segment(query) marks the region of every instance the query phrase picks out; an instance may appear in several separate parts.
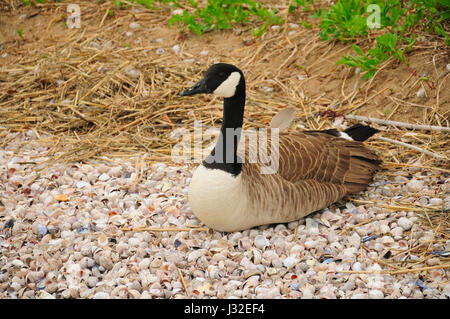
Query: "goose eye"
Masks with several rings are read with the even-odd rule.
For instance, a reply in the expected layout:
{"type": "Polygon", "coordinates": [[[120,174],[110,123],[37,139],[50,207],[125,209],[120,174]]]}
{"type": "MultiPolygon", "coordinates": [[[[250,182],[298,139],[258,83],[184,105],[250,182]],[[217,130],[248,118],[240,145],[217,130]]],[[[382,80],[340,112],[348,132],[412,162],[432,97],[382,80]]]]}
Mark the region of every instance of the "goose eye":
{"type": "Polygon", "coordinates": [[[221,77],[225,77],[226,76],[225,72],[220,72],[219,75],[221,77]]]}

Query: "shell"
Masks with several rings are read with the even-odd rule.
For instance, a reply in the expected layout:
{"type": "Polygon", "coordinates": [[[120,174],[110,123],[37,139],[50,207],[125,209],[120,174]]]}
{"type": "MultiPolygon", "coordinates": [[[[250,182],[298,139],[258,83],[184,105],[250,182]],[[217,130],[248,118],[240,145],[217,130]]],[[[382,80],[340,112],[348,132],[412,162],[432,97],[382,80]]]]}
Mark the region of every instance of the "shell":
{"type": "MultiPolygon", "coordinates": [[[[48,149],[33,141],[35,132],[7,133],[4,141],[12,141],[0,151],[0,181],[4,187],[0,191],[0,280],[0,298],[79,298],[83,299],[118,298],[319,298],[426,298],[441,299],[450,297],[450,285],[444,280],[450,275],[447,269],[429,269],[428,277],[418,281],[415,274],[383,274],[382,270],[391,269],[372,260],[386,260],[390,263],[406,256],[420,267],[437,267],[450,252],[450,241],[436,241],[434,230],[424,227],[421,212],[393,211],[368,205],[336,207],[332,206],[302,219],[284,224],[267,225],[232,233],[223,233],[210,230],[168,231],[127,231],[123,228],[150,227],[148,228],[205,227],[193,214],[186,200],[192,169],[187,166],[170,166],[162,163],[148,164],[145,160],[141,171],[136,171],[136,160],[114,160],[79,163],[56,163],[37,174],[32,165],[19,163],[30,161],[43,162],[48,149]],[[421,250],[401,254],[410,248],[411,239],[414,245],[423,244],[429,255],[424,257],[421,250]],[[23,184],[31,180],[28,189],[17,193],[17,183],[23,184]],[[339,273],[348,270],[369,273],[345,274],[339,273]],[[181,282],[180,272],[184,279],[188,293],[181,282]],[[387,251],[400,256],[390,258],[387,251]]],[[[450,189],[448,177],[415,167],[396,171],[393,177],[377,176],[367,194],[354,194],[356,200],[382,202],[384,196],[396,201],[442,209],[450,202],[450,198],[443,194],[450,189]]],[[[143,29],[133,29],[135,35],[143,29]]],[[[334,124],[345,126],[345,122],[334,124]]]]}

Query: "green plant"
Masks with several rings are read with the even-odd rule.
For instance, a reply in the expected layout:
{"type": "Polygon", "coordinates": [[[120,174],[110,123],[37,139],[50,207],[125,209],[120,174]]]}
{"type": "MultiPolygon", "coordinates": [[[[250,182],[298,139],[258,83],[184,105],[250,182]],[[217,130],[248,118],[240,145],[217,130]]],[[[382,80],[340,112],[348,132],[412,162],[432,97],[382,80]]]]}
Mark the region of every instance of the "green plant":
{"type": "Polygon", "coordinates": [[[258,2],[247,0],[237,1],[239,0],[208,0],[206,7],[200,7],[198,2],[193,0],[189,0],[190,4],[195,10],[192,14],[185,10],[182,15],[178,14],[173,15],[169,21],[169,26],[178,23],[181,32],[186,28],[190,31],[199,34],[206,32],[213,29],[228,29],[232,27],[233,23],[250,23],[249,16],[256,16],[260,22],[264,22],[262,26],[252,32],[255,37],[262,35],[268,26],[282,23],[283,19],[275,13],[275,10],[270,10],[266,8],[258,2]]]}
{"type": "MultiPolygon", "coordinates": [[[[246,24],[250,22],[249,16],[254,16],[258,17],[258,21],[264,22],[262,26],[252,32],[255,37],[262,35],[269,25],[282,24],[283,20],[280,16],[277,16],[274,10],[270,10],[266,8],[258,2],[247,0],[208,0],[206,7],[201,7],[197,1],[193,0],[189,0],[189,4],[194,10],[192,13],[191,10],[184,10],[182,14],[176,14],[171,17],[169,21],[169,27],[177,23],[181,32],[186,29],[199,35],[213,29],[230,29],[234,23],[246,24]]],[[[148,8],[152,8],[156,0],[129,0],[132,2],[138,3],[148,8]]],[[[174,7],[181,7],[177,0],[159,0],[160,3],[169,4],[174,7]]],[[[119,10],[127,4],[122,0],[114,0],[113,3],[119,10]]],[[[183,4],[183,9],[187,6],[183,4]]]]}
{"type": "MultiPolygon", "coordinates": [[[[373,40],[372,48],[365,51],[358,45],[351,44],[356,55],[345,55],[337,63],[361,68],[365,79],[371,78],[378,69],[380,64],[392,57],[401,62],[407,64],[405,54],[415,42],[415,34],[418,29],[443,36],[450,45],[450,38],[443,25],[450,17],[450,0],[338,0],[332,5],[327,8],[317,8],[313,0],[288,0],[288,12],[292,13],[299,8],[304,12],[315,10],[310,17],[318,19],[319,34],[322,40],[327,41],[336,40],[346,42],[352,42],[359,38],[367,36],[372,32],[368,23],[375,5],[377,14],[376,25],[377,30],[384,32],[373,40]]],[[[184,9],[182,13],[173,15],[169,20],[169,26],[177,24],[181,32],[189,31],[199,35],[212,30],[232,28],[234,24],[245,24],[256,21],[262,23],[258,28],[252,30],[253,37],[260,37],[269,26],[283,23],[284,18],[273,9],[268,9],[258,1],[246,0],[208,0],[207,3],[194,0],[182,4],[176,0],[128,0],[141,4],[148,8],[153,8],[155,1],[184,9]]],[[[112,1],[119,9],[128,3],[123,0],[112,1]]],[[[300,22],[306,29],[314,26],[304,20],[300,22]]]]}
{"type": "MultiPolygon", "coordinates": [[[[45,0],[34,0],[33,3],[34,4],[44,3],[47,1],[45,0]]],[[[23,0],[23,3],[26,5],[31,5],[32,2],[29,0],[23,0]]]]}
{"type": "Polygon", "coordinates": [[[417,28],[422,27],[425,31],[438,34],[446,38],[447,43],[450,43],[449,36],[445,31],[442,23],[450,17],[450,2],[446,0],[411,0],[407,1],[391,0],[340,0],[326,10],[319,10],[312,16],[320,19],[319,27],[321,28],[320,35],[323,40],[338,40],[348,42],[367,35],[371,32],[367,22],[369,16],[368,7],[374,3],[379,11],[379,30],[386,30],[383,35],[376,37],[374,47],[365,53],[358,45],[352,45],[356,55],[352,56],[344,56],[337,63],[362,68],[363,72],[363,77],[367,79],[372,77],[375,73],[379,64],[393,57],[403,63],[407,63],[404,53],[408,51],[415,42],[415,35],[417,28]]]}
{"type": "Polygon", "coordinates": [[[450,45],[450,36],[445,30],[443,26],[444,22],[450,19],[450,0],[413,0],[415,11],[416,9],[416,14],[423,22],[425,30],[431,33],[435,33],[440,35],[444,37],[448,45],[450,45]]]}
{"type": "Polygon", "coordinates": [[[120,0],[117,0],[113,1],[113,3],[116,8],[121,9],[124,4],[124,2],[120,0]]]}
{"type": "Polygon", "coordinates": [[[307,12],[311,10],[311,6],[314,4],[314,0],[291,0],[289,3],[288,11],[289,13],[293,13],[294,12],[296,8],[301,7],[304,12],[307,12]]]}
{"type": "Polygon", "coordinates": [[[23,31],[21,28],[17,30],[17,35],[18,33],[19,37],[23,38],[23,31]]]}
{"type": "Polygon", "coordinates": [[[406,58],[404,53],[407,52],[414,43],[414,38],[410,38],[408,45],[403,49],[398,49],[398,43],[400,39],[399,34],[388,32],[383,35],[375,38],[376,44],[373,49],[369,49],[367,54],[357,45],[353,44],[352,47],[357,54],[356,56],[344,56],[336,63],[348,65],[352,67],[359,68],[363,71],[363,78],[368,79],[372,77],[375,73],[379,64],[389,59],[391,56],[404,63],[406,63],[406,58]]]}
{"type": "Polygon", "coordinates": [[[345,38],[353,38],[367,34],[367,26],[365,14],[365,8],[361,0],[340,0],[328,10],[319,11],[321,20],[320,25],[321,30],[319,34],[322,40],[330,40],[332,37],[340,40],[345,40],[345,38]]]}

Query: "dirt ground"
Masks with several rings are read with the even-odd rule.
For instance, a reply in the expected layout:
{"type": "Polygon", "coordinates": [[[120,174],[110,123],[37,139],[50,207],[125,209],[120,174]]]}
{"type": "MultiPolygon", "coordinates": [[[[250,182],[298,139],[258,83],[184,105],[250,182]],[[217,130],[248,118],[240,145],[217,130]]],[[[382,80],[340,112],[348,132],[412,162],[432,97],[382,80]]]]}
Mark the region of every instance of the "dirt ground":
{"type": "MultiPolygon", "coordinates": [[[[202,61],[200,68],[204,68],[216,60],[234,62],[244,69],[250,80],[250,90],[256,89],[259,83],[265,81],[269,83],[276,78],[280,83],[274,83],[275,92],[284,90],[283,84],[289,90],[302,90],[312,101],[325,95],[327,99],[342,103],[343,99],[357,90],[354,100],[361,96],[371,96],[375,93],[380,93],[360,108],[360,114],[381,116],[386,107],[390,110],[399,105],[390,118],[406,121],[423,120],[428,115],[430,106],[441,114],[448,114],[450,101],[450,84],[446,67],[449,62],[449,52],[435,37],[423,35],[419,42],[408,55],[409,67],[394,61],[382,69],[368,86],[351,68],[334,64],[342,55],[353,52],[346,44],[320,42],[316,31],[300,27],[297,33],[280,39],[278,30],[270,30],[260,39],[253,41],[249,27],[238,26],[232,30],[211,32],[201,36],[192,35],[180,36],[177,27],[167,27],[170,9],[162,9],[159,21],[148,21],[146,9],[132,9],[116,10],[110,3],[95,5],[90,1],[77,1],[81,8],[81,19],[82,27],[78,29],[69,29],[64,25],[67,3],[51,3],[35,7],[22,5],[20,1],[1,1],[0,32],[1,52],[9,54],[0,60],[2,65],[16,65],[33,58],[42,58],[56,49],[64,47],[70,38],[81,36],[79,42],[94,37],[98,37],[135,48],[150,46],[158,38],[162,39],[164,46],[172,46],[178,43],[182,46],[181,58],[192,57],[201,57],[200,51],[209,51],[208,57],[202,61]],[[142,27],[138,33],[141,41],[136,42],[134,37],[128,38],[126,34],[128,23],[133,21],[141,23],[142,27]],[[304,66],[309,74],[306,80],[299,81],[296,75],[306,75],[297,65],[304,66]],[[417,77],[425,75],[429,77],[430,86],[424,85],[417,77]],[[417,97],[416,92],[422,85],[425,89],[425,96],[417,97]],[[103,16],[108,8],[114,9],[114,16],[103,16]],[[250,61],[249,57],[255,50],[259,50],[258,55],[250,61]],[[17,33],[18,29],[23,29],[23,39],[17,33]],[[396,98],[403,101],[392,100],[396,98]]],[[[289,16],[288,23],[300,23],[305,16],[298,14],[289,16]]]]}

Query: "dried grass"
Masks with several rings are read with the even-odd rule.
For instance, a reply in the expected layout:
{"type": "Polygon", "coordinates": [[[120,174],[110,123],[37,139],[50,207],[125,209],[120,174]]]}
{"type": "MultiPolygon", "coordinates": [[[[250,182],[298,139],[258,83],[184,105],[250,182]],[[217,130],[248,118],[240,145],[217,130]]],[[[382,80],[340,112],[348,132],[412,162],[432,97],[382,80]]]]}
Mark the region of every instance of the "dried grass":
{"type": "MultiPolygon", "coordinates": [[[[3,65],[0,70],[0,108],[0,124],[2,130],[15,131],[33,130],[45,142],[52,146],[46,155],[58,161],[85,161],[92,158],[133,156],[146,152],[148,161],[170,161],[171,148],[177,141],[172,140],[169,133],[175,128],[180,126],[193,131],[193,120],[201,120],[205,126],[219,125],[222,114],[219,100],[201,96],[187,99],[178,98],[177,94],[198,77],[210,64],[185,63],[191,56],[186,52],[180,57],[168,52],[162,56],[154,53],[161,44],[155,43],[148,46],[125,47],[117,45],[123,42],[121,33],[117,32],[117,39],[110,35],[128,24],[132,15],[139,23],[149,25],[165,23],[169,12],[163,8],[161,12],[144,11],[137,14],[130,14],[131,8],[123,16],[105,21],[111,2],[100,6],[83,3],[83,21],[100,21],[98,26],[70,32],[66,40],[46,43],[40,57],[30,57],[24,51],[22,62],[11,65],[3,65]],[[137,70],[137,77],[133,78],[129,68],[137,70]]],[[[324,111],[332,110],[334,114],[346,114],[367,103],[384,90],[347,101],[330,100],[325,95],[310,99],[301,88],[311,77],[305,79],[301,86],[294,82],[281,72],[290,65],[297,52],[310,48],[328,46],[315,36],[310,37],[309,45],[300,50],[297,41],[309,30],[305,30],[290,38],[285,32],[269,34],[255,44],[241,49],[243,58],[239,61],[230,60],[252,71],[248,76],[249,88],[246,116],[246,127],[266,127],[274,114],[285,106],[296,106],[298,122],[306,118],[305,128],[316,129],[329,127],[331,123],[327,116],[320,116],[324,111]],[[262,62],[280,55],[286,55],[284,62],[272,70],[267,70],[262,62]],[[258,89],[268,79],[280,88],[270,95],[258,89]]],[[[387,161],[400,163],[411,162],[419,158],[431,163],[440,163],[411,150],[407,150],[384,141],[371,141],[371,146],[383,153],[387,161]]],[[[448,160],[449,142],[444,133],[431,132],[412,139],[408,138],[408,143],[418,144],[448,160]]],[[[434,117],[427,117],[423,124],[448,125],[447,114],[439,114],[440,108],[434,107],[434,117]]],[[[55,18],[49,24],[46,31],[63,10],[65,5],[53,3],[41,6],[41,10],[51,10],[55,18]]],[[[406,131],[390,128],[385,133],[389,136],[404,136],[406,131]]],[[[321,57],[328,59],[336,54],[329,45],[321,57]]],[[[324,64],[327,68],[324,76],[337,68],[324,64]]],[[[443,77],[436,85],[439,89],[448,77],[443,77]]]]}

